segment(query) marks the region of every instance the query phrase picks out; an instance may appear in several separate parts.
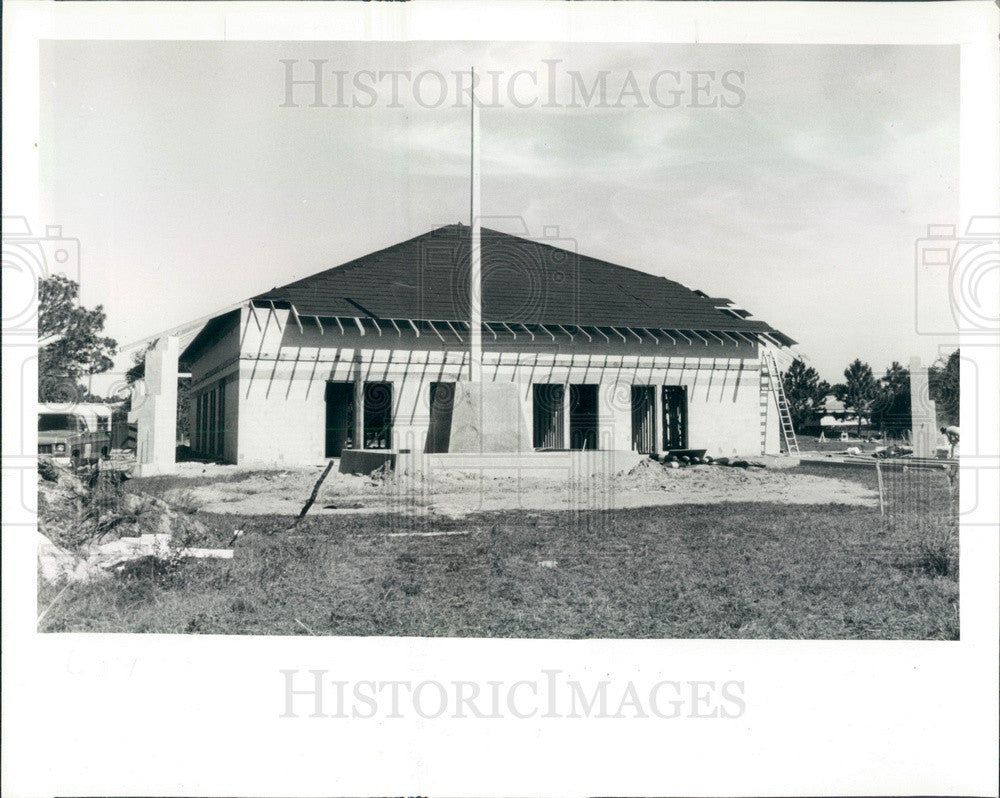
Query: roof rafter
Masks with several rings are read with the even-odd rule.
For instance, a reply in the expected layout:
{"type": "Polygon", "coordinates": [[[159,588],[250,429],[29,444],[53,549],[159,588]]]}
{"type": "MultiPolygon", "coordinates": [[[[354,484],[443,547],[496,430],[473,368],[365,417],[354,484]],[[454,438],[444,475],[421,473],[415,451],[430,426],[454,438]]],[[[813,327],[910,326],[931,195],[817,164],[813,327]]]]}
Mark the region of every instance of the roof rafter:
{"type": "Polygon", "coordinates": [[[640,344],[644,342],[641,336],[637,334],[633,328],[626,325],[623,329],[627,330],[631,334],[636,337],[640,344]]]}
{"type": "Polygon", "coordinates": [[[256,324],[258,328],[258,331],[262,331],[262,327],[258,318],[255,311],[255,306],[253,301],[250,301],[248,306],[256,324]]]}
{"type": "Polygon", "coordinates": [[[302,323],[294,304],[290,304],[290,309],[294,319],[298,327],[300,334],[304,335],[304,331],[302,323]]]}
{"type": "Polygon", "coordinates": [[[429,320],[425,320],[426,322],[442,342],[445,343],[445,340],[441,333],[434,325],[433,321],[429,320]]]}
{"type": "Polygon", "coordinates": [[[270,307],[269,314],[273,313],[277,324],[279,333],[281,334],[285,333],[277,313],[277,309],[273,300],[269,300],[270,307]]]}

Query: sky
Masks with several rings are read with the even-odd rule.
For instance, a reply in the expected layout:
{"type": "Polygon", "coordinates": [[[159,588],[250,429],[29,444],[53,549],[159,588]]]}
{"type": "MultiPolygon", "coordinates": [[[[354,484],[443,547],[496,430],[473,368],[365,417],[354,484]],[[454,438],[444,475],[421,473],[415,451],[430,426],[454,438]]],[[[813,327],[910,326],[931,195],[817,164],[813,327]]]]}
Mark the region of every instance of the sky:
{"type": "Polygon", "coordinates": [[[79,278],[82,304],[105,306],[108,334],[126,345],[213,313],[260,292],[469,216],[469,107],[456,100],[470,65],[481,75],[482,212],[487,226],[537,237],[554,234],[577,252],[663,276],[733,301],[800,342],[797,349],[828,381],[838,382],[847,363],[859,356],[880,373],[894,360],[935,359],[955,338],[918,331],[918,303],[947,301],[920,293],[913,254],[928,225],[955,224],[958,216],[958,49],[944,46],[638,45],[515,43],[52,42],[42,46],[40,155],[44,218],[80,242],[79,278]],[[321,62],[322,106],[317,105],[314,85],[285,83],[315,77],[313,60],[321,62]]]}

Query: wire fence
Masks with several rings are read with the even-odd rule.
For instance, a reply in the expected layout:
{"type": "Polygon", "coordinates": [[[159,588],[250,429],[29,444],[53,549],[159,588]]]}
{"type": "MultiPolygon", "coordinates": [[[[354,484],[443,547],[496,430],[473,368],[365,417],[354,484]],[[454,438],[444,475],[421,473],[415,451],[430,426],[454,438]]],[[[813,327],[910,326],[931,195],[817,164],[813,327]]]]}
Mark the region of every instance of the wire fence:
{"type": "Polygon", "coordinates": [[[954,576],[958,569],[959,487],[957,464],[909,459],[893,461],[881,461],[876,464],[880,512],[888,531],[905,529],[917,539],[917,553],[925,570],[936,576],[954,576]]]}
{"type": "Polygon", "coordinates": [[[880,503],[880,513],[890,519],[913,516],[948,519],[953,518],[957,520],[958,510],[958,468],[955,464],[925,463],[916,459],[876,461],[880,503]]]}

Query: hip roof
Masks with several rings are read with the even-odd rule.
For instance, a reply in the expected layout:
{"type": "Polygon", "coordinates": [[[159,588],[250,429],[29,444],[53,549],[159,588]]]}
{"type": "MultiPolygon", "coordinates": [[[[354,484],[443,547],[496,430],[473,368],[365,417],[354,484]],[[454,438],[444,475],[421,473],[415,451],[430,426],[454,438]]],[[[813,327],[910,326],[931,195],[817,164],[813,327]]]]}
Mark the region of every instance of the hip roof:
{"type": "MultiPolygon", "coordinates": [[[[481,229],[482,321],[502,323],[642,327],[772,333],[789,346],[795,342],[760,320],[746,318],[747,312],[727,310],[728,301],[707,296],[668,279],[590,257],[542,239],[529,239],[485,228],[481,229]]],[[[469,226],[458,224],[446,226],[258,295],[251,301],[263,303],[289,303],[302,316],[469,321],[469,226]]]]}

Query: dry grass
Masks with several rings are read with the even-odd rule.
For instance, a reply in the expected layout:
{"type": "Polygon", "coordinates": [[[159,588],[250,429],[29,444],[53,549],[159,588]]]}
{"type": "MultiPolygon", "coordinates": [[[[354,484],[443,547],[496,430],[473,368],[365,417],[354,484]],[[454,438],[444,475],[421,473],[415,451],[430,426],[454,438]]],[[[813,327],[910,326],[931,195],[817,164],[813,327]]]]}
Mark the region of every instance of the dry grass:
{"type": "MultiPolygon", "coordinates": [[[[930,471],[914,478],[931,482],[922,502],[905,501],[884,518],[870,508],[835,505],[715,504],[581,513],[510,511],[451,520],[393,515],[308,517],[292,535],[282,533],[288,517],[197,514],[222,543],[244,529],[233,561],[191,562],[175,572],[161,573],[152,568],[107,582],[71,586],[43,619],[43,631],[163,632],[245,634],[401,635],[562,638],[683,638],[958,639],[957,540],[950,515],[941,513],[935,491],[942,474],[930,471]],[[392,537],[393,532],[464,532],[469,534],[392,537]]],[[[60,588],[42,585],[39,606],[47,606],[60,588]]],[[[872,469],[851,476],[875,484],[872,469]]]]}

